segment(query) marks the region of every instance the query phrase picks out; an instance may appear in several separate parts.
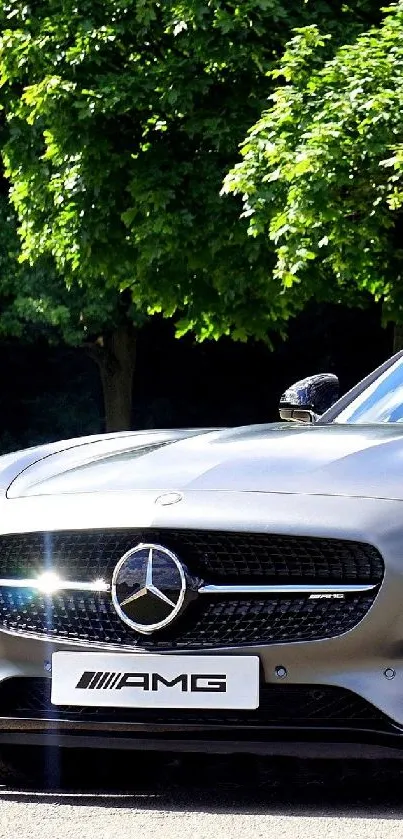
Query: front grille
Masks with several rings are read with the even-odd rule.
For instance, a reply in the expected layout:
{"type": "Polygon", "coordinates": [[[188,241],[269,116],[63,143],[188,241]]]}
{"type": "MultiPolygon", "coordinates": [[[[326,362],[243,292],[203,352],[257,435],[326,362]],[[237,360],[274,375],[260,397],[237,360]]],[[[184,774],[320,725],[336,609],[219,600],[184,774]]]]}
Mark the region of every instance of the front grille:
{"type": "Polygon", "coordinates": [[[176,553],[188,566],[192,573],[207,579],[210,583],[228,582],[273,582],[380,583],[383,576],[383,561],[378,551],[372,545],[342,540],[253,533],[236,533],[186,530],[148,530],[122,529],[0,535],[0,577],[31,577],[50,567],[64,578],[75,580],[89,580],[101,577],[110,580],[115,566],[122,555],[142,541],[162,544],[176,553]]]}
{"type": "MultiPolygon", "coordinates": [[[[107,530],[5,535],[0,537],[0,576],[4,578],[32,578],[45,570],[53,570],[64,579],[87,582],[101,577],[110,584],[115,565],[124,553],[142,541],[160,543],[174,551],[187,565],[191,573],[210,583],[326,583],[365,583],[379,585],[383,576],[383,561],[378,551],[369,545],[349,541],[266,534],[178,531],[107,530]]],[[[137,633],[121,621],[114,609],[109,593],[76,592],[62,591],[50,597],[29,589],[2,587],[0,591],[0,626],[12,631],[50,636],[55,638],[154,650],[212,648],[313,640],[337,636],[356,626],[371,607],[377,591],[348,595],[343,599],[311,599],[307,596],[239,596],[203,595],[189,605],[186,611],[168,628],[149,637],[137,633]]]]}
{"type": "Polygon", "coordinates": [[[331,686],[295,685],[262,685],[260,691],[260,704],[257,710],[176,710],[101,708],[54,706],[50,700],[50,678],[23,678],[11,678],[0,686],[0,716],[7,717],[53,718],[67,720],[95,722],[107,721],[111,722],[155,726],[226,726],[266,728],[282,727],[299,728],[339,728],[384,730],[391,727],[391,723],[386,716],[373,706],[351,691],[331,686]]]}

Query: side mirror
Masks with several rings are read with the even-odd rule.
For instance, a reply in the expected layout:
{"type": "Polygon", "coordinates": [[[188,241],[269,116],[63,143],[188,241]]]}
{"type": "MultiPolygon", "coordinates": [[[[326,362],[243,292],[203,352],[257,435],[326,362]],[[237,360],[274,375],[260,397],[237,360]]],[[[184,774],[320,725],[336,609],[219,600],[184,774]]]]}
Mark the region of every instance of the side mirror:
{"type": "Polygon", "coordinates": [[[305,378],[297,382],[285,391],[280,400],[279,407],[280,418],[284,420],[306,423],[313,423],[336,402],[339,396],[339,382],[338,377],[332,374],[319,374],[305,378]]]}

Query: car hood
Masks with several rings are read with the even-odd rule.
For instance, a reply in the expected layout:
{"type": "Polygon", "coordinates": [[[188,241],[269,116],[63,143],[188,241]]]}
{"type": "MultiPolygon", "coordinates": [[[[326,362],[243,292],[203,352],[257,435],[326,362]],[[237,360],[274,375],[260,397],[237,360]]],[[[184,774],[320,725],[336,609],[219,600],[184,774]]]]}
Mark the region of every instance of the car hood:
{"type": "Polygon", "coordinates": [[[329,495],[403,500],[403,427],[396,425],[363,426],[329,425],[302,426],[281,423],[223,430],[195,430],[127,433],[71,441],[0,458],[0,480],[9,498],[77,493],[86,493],[152,490],[158,492],[181,491],[221,491],[329,495]]]}

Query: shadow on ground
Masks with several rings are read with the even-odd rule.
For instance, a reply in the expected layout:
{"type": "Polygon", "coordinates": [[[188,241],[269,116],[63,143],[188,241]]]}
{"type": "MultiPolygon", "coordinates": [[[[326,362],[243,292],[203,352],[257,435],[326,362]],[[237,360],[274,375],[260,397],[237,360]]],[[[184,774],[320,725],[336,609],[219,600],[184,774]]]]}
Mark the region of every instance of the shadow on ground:
{"type": "Polygon", "coordinates": [[[12,783],[4,779],[0,789],[0,801],[40,801],[89,807],[129,807],[175,811],[193,811],[223,813],[267,813],[305,816],[312,815],[343,815],[360,818],[403,818],[403,763],[396,762],[350,761],[300,761],[292,759],[265,759],[242,756],[229,758],[200,756],[178,758],[155,754],[99,752],[85,753],[71,750],[60,759],[58,752],[45,754],[36,775],[32,763],[30,780],[22,784],[18,779],[12,783]]]}

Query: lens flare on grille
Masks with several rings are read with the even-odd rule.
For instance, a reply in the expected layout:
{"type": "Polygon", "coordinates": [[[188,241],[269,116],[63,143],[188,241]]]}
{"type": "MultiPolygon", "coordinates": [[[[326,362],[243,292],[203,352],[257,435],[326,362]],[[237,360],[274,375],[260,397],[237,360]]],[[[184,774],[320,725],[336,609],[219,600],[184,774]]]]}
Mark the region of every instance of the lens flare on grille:
{"type": "Polygon", "coordinates": [[[52,594],[59,590],[62,586],[62,582],[60,578],[56,573],[50,571],[42,573],[36,582],[36,588],[40,591],[45,594],[52,594]]]}
{"type": "Polygon", "coordinates": [[[104,580],[100,578],[96,579],[92,585],[93,587],[93,591],[106,592],[109,590],[109,584],[104,580]]]}
{"type": "Polygon", "coordinates": [[[109,590],[109,585],[103,579],[99,578],[92,582],[77,582],[64,580],[56,573],[52,571],[45,571],[34,581],[29,581],[33,588],[44,594],[51,595],[62,590],[71,591],[82,591],[105,592],[109,590]]]}

